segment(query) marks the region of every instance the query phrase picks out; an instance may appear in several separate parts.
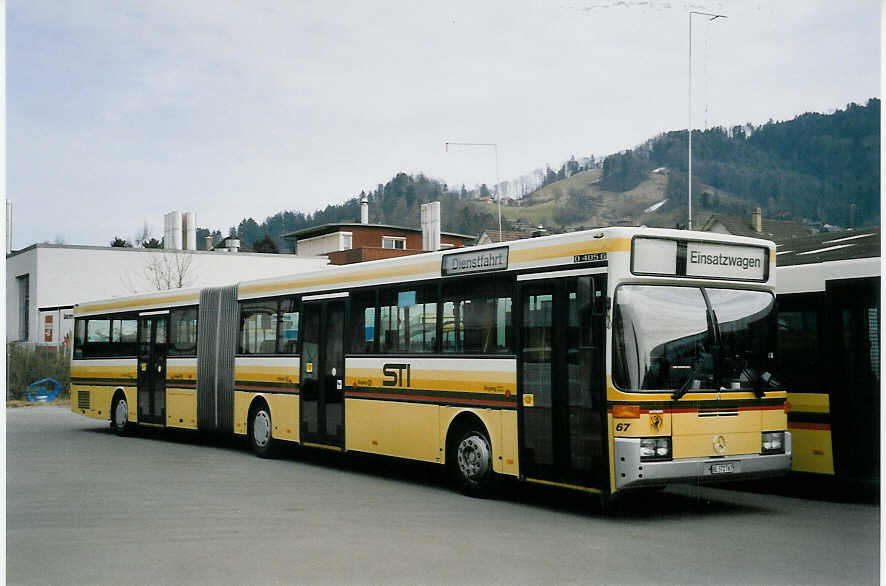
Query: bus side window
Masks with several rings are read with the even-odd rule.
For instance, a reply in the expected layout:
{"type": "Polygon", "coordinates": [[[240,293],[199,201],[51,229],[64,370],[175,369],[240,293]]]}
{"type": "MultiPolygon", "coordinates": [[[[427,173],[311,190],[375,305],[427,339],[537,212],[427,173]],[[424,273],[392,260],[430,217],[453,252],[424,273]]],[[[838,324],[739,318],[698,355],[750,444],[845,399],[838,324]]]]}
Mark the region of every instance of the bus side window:
{"type": "Polygon", "coordinates": [[[190,307],[170,310],[170,319],[171,323],[169,355],[174,356],[196,356],[197,346],[197,307],[190,307]]]}
{"type": "Polygon", "coordinates": [[[279,314],[280,318],[278,335],[277,340],[277,353],[286,354],[296,354],[299,334],[299,315],[297,301],[295,298],[287,298],[280,301],[280,305],[279,314]]]}
{"type": "Polygon", "coordinates": [[[444,283],[443,294],[443,352],[461,352],[475,354],[492,354],[507,353],[511,351],[512,309],[511,291],[513,286],[512,280],[505,278],[475,279],[457,282],[444,283]]]}
{"type": "Polygon", "coordinates": [[[407,337],[407,308],[399,305],[397,291],[386,290],[381,292],[379,303],[379,352],[388,353],[394,353],[405,352],[407,337]]]}
{"type": "Polygon", "coordinates": [[[86,355],[85,350],[85,343],[86,319],[78,318],[75,320],[74,339],[74,358],[85,358],[86,355]]]}
{"type": "Polygon", "coordinates": [[[111,329],[111,320],[106,318],[99,319],[89,319],[87,323],[86,334],[86,339],[90,357],[105,357],[112,356],[111,329]]]}
{"type": "Polygon", "coordinates": [[[137,328],[138,324],[137,319],[114,319],[112,325],[112,354],[116,356],[136,356],[137,352],[137,328]]]}
{"type": "Polygon", "coordinates": [[[411,298],[408,291],[400,293],[400,303],[412,304],[407,308],[408,316],[408,346],[407,350],[411,353],[429,353],[435,351],[436,341],[437,308],[436,297],[436,287],[424,287],[418,289],[411,298]]]}
{"type": "Polygon", "coordinates": [[[461,317],[461,304],[451,301],[443,302],[442,324],[442,344],[441,348],[442,352],[461,352],[461,347],[462,333],[463,333],[461,317]]]}
{"type": "Polygon", "coordinates": [[[277,300],[261,300],[257,301],[240,302],[240,339],[238,350],[239,354],[274,354],[276,350],[277,330],[277,300]]]}
{"type": "Polygon", "coordinates": [[[352,292],[351,299],[351,314],[350,319],[351,329],[350,352],[356,354],[367,354],[375,351],[376,311],[375,304],[376,294],[375,290],[352,292]]]}

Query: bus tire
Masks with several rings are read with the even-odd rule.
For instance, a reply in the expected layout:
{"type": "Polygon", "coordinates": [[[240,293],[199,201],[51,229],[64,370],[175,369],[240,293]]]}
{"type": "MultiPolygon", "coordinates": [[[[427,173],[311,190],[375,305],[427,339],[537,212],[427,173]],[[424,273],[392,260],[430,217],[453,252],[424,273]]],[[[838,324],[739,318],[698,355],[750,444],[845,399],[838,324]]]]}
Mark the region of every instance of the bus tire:
{"type": "Polygon", "coordinates": [[[272,436],[272,426],[270,410],[266,404],[261,403],[253,409],[249,421],[248,434],[250,446],[253,452],[259,456],[265,458],[269,458],[273,456],[275,446],[275,442],[272,436]]]}
{"type": "Polygon", "coordinates": [[[127,435],[131,430],[131,425],[128,420],[128,404],[125,395],[121,392],[114,399],[111,410],[110,425],[112,432],[119,436],[127,435]]]}
{"type": "Polygon", "coordinates": [[[463,493],[470,496],[481,497],[489,495],[493,487],[495,476],[492,466],[492,453],[489,440],[485,431],[475,425],[471,425],[456,436],[447,459],[449,466],[450,475],[456,487],[463,493]]]}

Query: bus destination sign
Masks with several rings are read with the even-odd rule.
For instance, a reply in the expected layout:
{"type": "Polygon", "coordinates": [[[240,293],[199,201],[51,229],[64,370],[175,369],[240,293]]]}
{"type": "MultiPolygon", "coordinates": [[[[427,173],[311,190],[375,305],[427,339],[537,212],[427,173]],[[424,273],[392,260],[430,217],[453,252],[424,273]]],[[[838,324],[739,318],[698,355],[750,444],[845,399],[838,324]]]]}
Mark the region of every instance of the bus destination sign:
{"type": "Polygon", "coordinates": [[[450,254],[443,257],[442,266],[442,276],[462,275],[506,270],[508,266],[508,247],[499,248],[450,254]]]}
{"type": "Polygon", "coordinates": [[[725,278],[745,280],[765,280],[765,268],[769,250],[761,247],[743,246],[696,242],[688,242],[686,253],[686,276],[725,278]]]}
{"type": "Polygon", "coordinates": [[[631,271],[636,274],[738,280],[747,281],[765,281],[768,276],[768,248],[760,246],[647,237],[634,238],[631,271]]]}

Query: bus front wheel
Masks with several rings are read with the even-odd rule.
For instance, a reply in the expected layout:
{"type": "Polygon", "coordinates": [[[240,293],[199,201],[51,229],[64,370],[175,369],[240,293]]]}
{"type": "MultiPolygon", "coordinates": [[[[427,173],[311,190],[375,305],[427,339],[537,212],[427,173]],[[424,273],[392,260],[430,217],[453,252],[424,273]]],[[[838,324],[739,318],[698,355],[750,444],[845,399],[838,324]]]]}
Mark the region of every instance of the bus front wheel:
{"type": "Polygon", "coordinates": [[[269,408],[265,405],[259,405],[253,412],[250,421],[248,434],[251,448],[258,456],[267,458],[273,455],[274,441],[272,436],[271,417],[269,408]]]}
{"type": "Polygon", "coordinates": [[[111,411],[111,428],[114,433],[121,436],[126,434],[131,428],[128,419],[128,404],[124,395],[120,394],[114,401],[111,411]]]}
{"type": "Polygon", "coordinates": [[[475,428],[470,428],[458,436],[453,444],[448,460],[450,472],[455,484],[461,492],[473,496],[487,496],[491,490],[495,474],[492,468],[492,456],[489,439],[482,430],[475,428]]]}

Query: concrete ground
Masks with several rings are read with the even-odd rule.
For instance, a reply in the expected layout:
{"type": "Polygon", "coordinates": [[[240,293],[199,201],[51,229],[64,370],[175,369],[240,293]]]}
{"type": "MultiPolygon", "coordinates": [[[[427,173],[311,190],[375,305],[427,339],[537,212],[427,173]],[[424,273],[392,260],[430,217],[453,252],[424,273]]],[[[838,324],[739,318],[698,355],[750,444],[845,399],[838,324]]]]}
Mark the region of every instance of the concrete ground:
{"type": "Polygon", "coordinates": [[[9,584],[711,584],[876,584],[879,580],[879,505],[870,502],[801,498],[767,492],[681,486],[648,495],[617,514],[605,515],[583,494],[526,485],[506,485],[500,498],[479,501],[451,491],[437,467],[378,458],[321,453],[292,448],[275,461],[255,458],[241,441],[150,431],[122,439],[109,434],[106,423],[84,418],[57,407],[10,409],[7,413],[7,578],[9,584]]]}

